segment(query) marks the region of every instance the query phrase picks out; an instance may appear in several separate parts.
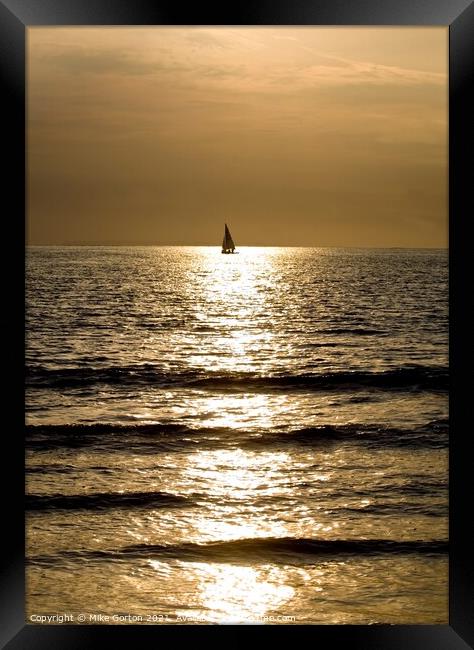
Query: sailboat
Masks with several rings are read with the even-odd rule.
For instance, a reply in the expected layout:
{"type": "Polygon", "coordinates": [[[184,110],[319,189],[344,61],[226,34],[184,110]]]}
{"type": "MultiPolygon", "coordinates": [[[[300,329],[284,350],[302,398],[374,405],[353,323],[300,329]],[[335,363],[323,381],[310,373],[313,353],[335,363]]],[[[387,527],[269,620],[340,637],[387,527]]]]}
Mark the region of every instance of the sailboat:
{"type": "Polygon", "coordinates": [[[227,224],[225,224],[225,228],[223,241],[222,246],[222,251],[220,251],[224,254],[234,253],[235,249],[235,245],[229,230],[227,224]]]}

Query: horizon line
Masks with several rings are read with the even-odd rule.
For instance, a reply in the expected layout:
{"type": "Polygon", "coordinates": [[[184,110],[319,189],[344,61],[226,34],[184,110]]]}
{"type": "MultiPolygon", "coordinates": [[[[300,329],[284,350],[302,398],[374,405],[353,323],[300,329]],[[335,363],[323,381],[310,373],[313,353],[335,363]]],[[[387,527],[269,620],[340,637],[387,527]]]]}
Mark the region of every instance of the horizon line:
{"type": "MultiPolygon", "coordinates": [[[[160,247],[164,248],[168,247],[197,248],[201,247],[221,249],[221,244],[174,244],[176,243],[160,244],[128,243],[91,243],[83,242],[81,243],[33,244],[26,243],[25,248],[50,248],[55,247],[59,248],[70,247],[118,247],[146,247],[155,248],[160,247]]],[[[449,250],[449,245],[441,246],[424,246],[376,245],[280,245],[258,244],[246,244],[236,247],[236,251],[239,248],[335,248],[358,249],[403,249],[410,250],[414,249],[427,250],[449,250]]]]}

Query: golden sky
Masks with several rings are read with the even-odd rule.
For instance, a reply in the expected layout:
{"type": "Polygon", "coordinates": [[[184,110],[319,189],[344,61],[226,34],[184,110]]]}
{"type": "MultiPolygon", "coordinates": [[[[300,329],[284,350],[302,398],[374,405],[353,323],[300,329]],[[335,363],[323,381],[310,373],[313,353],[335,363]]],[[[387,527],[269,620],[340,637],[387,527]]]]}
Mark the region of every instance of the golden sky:
{"type": "Polygon", "coordinates": [[[448,28],[197,27],[179,28],[36,28],[28,28],[28,244],[221,244],[224,220],[229,224],[237,245],[446,247],[448,231],[447,188],[447,96],[448,28]]]}

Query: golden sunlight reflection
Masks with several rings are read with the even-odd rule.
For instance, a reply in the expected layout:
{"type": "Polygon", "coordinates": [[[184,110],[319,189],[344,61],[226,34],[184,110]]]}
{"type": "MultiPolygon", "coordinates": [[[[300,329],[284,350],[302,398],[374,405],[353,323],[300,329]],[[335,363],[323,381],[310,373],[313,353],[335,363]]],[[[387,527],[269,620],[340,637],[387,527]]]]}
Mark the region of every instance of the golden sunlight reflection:
{"type": "MultiPolygon", "coordinates": [[[[268,613],[273,612],[291,598],[295,592],[294,588],[286,584],[282,584],[282,578],[281,571],[254,567],[225,564],[192,563],[192,570],[199,581],[200,597],[204,618],[210,621],[224,624],[229,623],[240,623],[257,622],[268,613]]],[[[178,611],[177,615],[189,616],[189,610],[178,611]]]]}
{"type": "Polygon", "coordinates": [[[184,470],[184,480],[191,485],[203,485],[212,496],[215,505],[196,516],[192,526],[200,539],[216,541],[265,537],[283,537],[290,534],[286,523],[281,517],[275,517],[272,508],[267,515],[261,507],[263,501],[268,500],[281,492],[281,480],[283,468],[289,463],[289,455],[283,452],[254,454],[238,449],[228,450],[198,451],[191,456],[184,470]],[[258,496],[262,503],[253,505],[249,495],[258,496]]]}
{"type": "Polygon", "coordinates": [[[211,330],[207,344],[203,345],[199,351],[191,351],[188,357],[188,364],[193,367],[204,367],[213,371],[229,371],[251,372],[259,369],[262,353],[276,345],[273,333],[260,327],[260,321],[266,318],[269,309],[268,302],[274,289],[272,282],[275,270],[275,259],[282,255],[281,249],[245,247],[239,251],[239,256],[227,256],[222,260],[215,255],[215,250],[204,248],[199,249],[202,267],[199,286],[192,285],[193,301],[197,291],[201,299],[197,301],[195,317],[198,323],[202,323],[211,330]]]}
{"type": "Polygon", "coordinates": [[[212,486],[214,493],[224,492],[228,499],[241,499],[246,497],[250,491],[258,490],[262,496],[269,496],[280,489],[273,481],[281,480],[282,470],[290,460],[289,455],[284,452],[263,452],[259,455],[239,449],[204,451],[196,452],[190,463],[190,471],[212,486]]]}
{"type": "Polygon", "coordinates": [[[216,395],[207,397],[200,402],[200,410],[203,415],[202,426],[207,427],[222,427],[236,429],[248,427],[249,423],[257,424],[259,428],[270,428],[278,423],[279,412],[275,410],[273,401],[269,395],[261,394],[235,394],[233,395],[216,395]]]}

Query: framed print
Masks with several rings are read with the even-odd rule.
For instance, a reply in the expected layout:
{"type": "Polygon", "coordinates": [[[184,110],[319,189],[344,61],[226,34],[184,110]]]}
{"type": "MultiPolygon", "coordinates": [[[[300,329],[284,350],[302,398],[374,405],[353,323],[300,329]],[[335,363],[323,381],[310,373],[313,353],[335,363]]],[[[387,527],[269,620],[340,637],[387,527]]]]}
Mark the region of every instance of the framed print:
{"type": "Polygon", "coordinates": [[[470,213],[471,99],[474,10],[471,2],[353,2],[177,9],[169,3],[1,0],[0,21],[8,163],[4,185],[6,328],[5,459],[4,496],[11,499],[2,586],[2,648],[95,647],[113,639],[159,639],[162,631],[235,627],[255,631],[310,626],[316,643],[345,643],[357,648],[466,648],[474,646],[472,536],[468,522],[472,471],[467,449],[469,348],[465,335],[470,294],[465,278],[468,239],[464,229],[470,213]]]}

